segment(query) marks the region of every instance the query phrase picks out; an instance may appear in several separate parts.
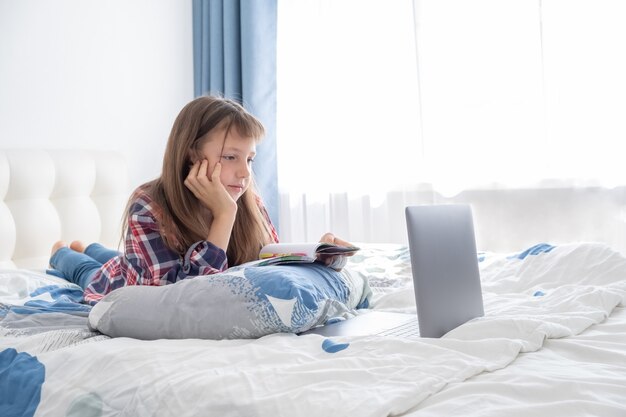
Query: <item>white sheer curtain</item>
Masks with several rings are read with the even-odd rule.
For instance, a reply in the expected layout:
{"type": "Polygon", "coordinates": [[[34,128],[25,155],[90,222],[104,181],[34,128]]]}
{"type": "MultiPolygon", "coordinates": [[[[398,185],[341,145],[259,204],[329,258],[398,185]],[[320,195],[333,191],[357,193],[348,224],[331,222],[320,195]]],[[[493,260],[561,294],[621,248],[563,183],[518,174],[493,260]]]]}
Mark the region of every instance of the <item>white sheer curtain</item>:
{"type": "Polygon", "coordinates": [[[516,250],[539,241],[599,240],[626,250],[626,200],[622,145],[626,138],[626,2],[615,0],[413,0],[278,0],[278,143],[281,237],[285,240],[313,240],[329,229],[352,241],[406,243],[403,208],[407,204],[442,202],[471,203],[474,209],[479,247],[490,250],[516,250]]]}

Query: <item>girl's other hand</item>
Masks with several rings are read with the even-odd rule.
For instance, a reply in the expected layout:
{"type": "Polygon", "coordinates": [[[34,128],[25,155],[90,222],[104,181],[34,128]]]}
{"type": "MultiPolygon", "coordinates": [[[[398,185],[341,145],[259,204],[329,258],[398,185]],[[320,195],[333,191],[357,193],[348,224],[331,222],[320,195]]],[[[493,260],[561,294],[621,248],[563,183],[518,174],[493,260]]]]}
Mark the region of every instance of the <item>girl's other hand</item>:
{"type": "MultiPolygon", "coordinates": [[[[348,247],[353,246],[355,246],[350,243],[342,239],[337,237],[333,234],[329,232],[322,235],[322,236],[319,241],[324,243],[335,244],[333,245],[348,247]]],[[[354,255],[354,252],[348,252],[350,253],[345,253],[344,256],[350,256],[354,255]]]]}
{"type": "MultiPolygon", "coordinates": [[[[341,270],[347,263],[347,257],[352,256],[356,253],[354,252],[347,252],[339,255],[333,254],[319,254],[317,259],[327,266],[337,271],[341,271],[341,270]]],[[[320,238],[320,242],[325,243],[333,244],[339,246],[349,247],[354,245],[344,240],[337,237],[331,233],[326,233],[320,238]]]]}
{"type": "Polygon", "coordinates": [[[211,211],[214,219],[223,216],[228,216],[234,219],[237,208],[236,202],[230,195],[220,180],[221,164],[217,163],[210,178],[208,172],[209,161],[205,160],[195,162],[192,166],[188,175],[184,182],[185,185],[202,203],[206,207],[211,211]]]}

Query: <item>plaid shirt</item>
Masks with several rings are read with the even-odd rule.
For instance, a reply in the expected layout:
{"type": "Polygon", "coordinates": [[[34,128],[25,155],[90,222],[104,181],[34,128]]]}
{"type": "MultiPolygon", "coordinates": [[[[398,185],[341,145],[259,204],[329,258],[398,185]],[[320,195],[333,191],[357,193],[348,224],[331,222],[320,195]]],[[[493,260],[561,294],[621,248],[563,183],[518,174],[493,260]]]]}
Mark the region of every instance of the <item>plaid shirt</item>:
{"type": "MultiPolygon", "coordinates": [[[[227,256],[224,250],[205,240],[194,243],[186,252],[184,257],[167,247],[160,233],[157,218],[159,209],[149,196],[142,190],[135,192],[135,200],[131,206],[124,253],[111,259],[100,268],[84,292],[85,301],[92,305],[97,303],[103,296],[118,288],[128,285],[150,285],[157,286],[171,284],[184,279],[221,272],[228,268],[227,256]]],[[[270,225],[273,240],[278,243],[278,236],[260,199],[258,199],[259,207],[270,225]]]]}

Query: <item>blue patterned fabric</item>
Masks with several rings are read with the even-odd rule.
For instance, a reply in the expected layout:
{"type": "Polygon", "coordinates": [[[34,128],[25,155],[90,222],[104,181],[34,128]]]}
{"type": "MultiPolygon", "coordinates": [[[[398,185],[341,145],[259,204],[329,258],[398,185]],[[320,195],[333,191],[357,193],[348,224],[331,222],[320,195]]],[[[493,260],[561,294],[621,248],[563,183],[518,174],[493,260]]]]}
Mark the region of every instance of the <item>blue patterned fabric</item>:
{"type": "Polygon", "coordinates": [[[18,352],[12,348],[0,351],[0,416],[17,416],[28,417],[33,416],[39,404],[41,396],[41,390],[45,377],[45,367],[35,357],[23,352],[18,352]]]}
{"type": "Polygon", "coordinates": [[[20,316],[27,315],[47,313],[63,313],[80,316],[87,316],[91,308],[89,305],[82,304],[83,296],[83,292],[81,288],[73,284],[68,283],[67,285],[48,285],[37,289],[29,294],[24,300],[23,304],[19,305],[0,304],[0,318],[5,318],[10,312],[13,318],[20,316]]]}
{"type": "Polygon", "coordinates": [[[510,258],[516,258],[521,260],[525,259],[528,255],[538,255],[542,253],[548,253],[556,247],[546,243],[540,243],[529,248],[517,254],[511,256],[510,258]]]}

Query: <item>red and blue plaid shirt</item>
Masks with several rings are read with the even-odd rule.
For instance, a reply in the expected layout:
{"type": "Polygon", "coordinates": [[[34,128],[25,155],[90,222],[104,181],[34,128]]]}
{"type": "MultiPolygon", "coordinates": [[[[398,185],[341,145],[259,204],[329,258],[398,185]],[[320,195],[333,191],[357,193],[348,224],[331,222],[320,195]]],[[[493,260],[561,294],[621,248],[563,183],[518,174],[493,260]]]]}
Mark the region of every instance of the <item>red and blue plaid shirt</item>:
{"type": "MultiPolygon", "coordinates": [[[[187,278],[218,273],[228,268],[227,256],[224,250],[205,240],[194,243],[183,256],[167,247],[161,235],[157,215],[159,209],[145,191],[140,190],[135,193],[135,201],[131,204],[124,253],[113,258],[103,265],[84,292],[84,300],[90,304],[95,304],[105,295],[118,288],[128,285],[150,285],[157,286],[171,284],[187,278]]],[[[278,243],[278,237],[265,208],[259,198],[259,207],[270,225],[272,237],[278,243]]]]}

